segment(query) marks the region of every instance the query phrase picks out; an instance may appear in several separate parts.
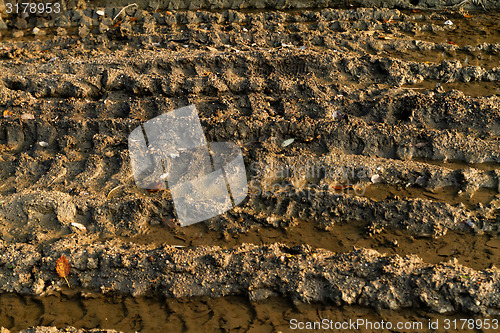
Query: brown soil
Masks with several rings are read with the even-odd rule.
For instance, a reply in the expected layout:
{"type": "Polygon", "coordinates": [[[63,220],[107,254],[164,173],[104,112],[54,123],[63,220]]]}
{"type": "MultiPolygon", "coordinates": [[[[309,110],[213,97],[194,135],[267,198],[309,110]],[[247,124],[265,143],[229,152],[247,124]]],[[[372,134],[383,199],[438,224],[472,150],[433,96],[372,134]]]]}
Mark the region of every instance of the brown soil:
{"type": "MultiPolygon", "coordinates": [[[[391,1],[359,1],[351,7],[343,1],[280,4],[244,2],[235,10],[233,2],[171,2],[157,6],[143,1],[125,11],[113,22],[123,3],[85,5],[84,1],[64,2],[66,11],[55,16],[26,18],[3,15],[4,29],[0,46],[0,214],[0,326],[17,331],[33,326],[77,327],[71,330],[101,328],[123,331],[194,331],[202,325],[209,331],[288,331],[290,318],[304,320],[361,318],[386,321],[500,317],[500,102],[500,13],[468,10],[475,6],[472,1],[463,8],[437,8],[437,1],[413,1],[391,1]],[[130,131],[149,119],[179,107],[195,103],[208,141],[231,141],[242,147],[250,190],[248,198],[236,208],[216,218],[184,228],[177,227],[170,191],[149,192],[135,186],[126,142],[130,131]],[[63,253],[72,265],[69,290],[55,272],[55,262],[63,253]],[[292,137],[293,143],[283,148],[282,142],[292,137]],[[106,6],[104,17],[95,11],[106,6]],[[35,25],[44,32],[33,35],[35,25]]],[[[51,328],[39,327],[31,330],[48,333],[51,328]]],[[[490,10],[498,3],[483,1],[490,10]]]]}

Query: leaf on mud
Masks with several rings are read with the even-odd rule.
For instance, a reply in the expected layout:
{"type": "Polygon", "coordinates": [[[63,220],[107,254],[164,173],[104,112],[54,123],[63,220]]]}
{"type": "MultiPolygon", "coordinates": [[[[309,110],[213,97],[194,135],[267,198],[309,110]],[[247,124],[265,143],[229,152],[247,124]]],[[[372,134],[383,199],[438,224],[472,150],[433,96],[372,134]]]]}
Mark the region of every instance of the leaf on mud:
{"type": "Polygon", "coordinates": [[[345,185],[341,184],[339,185],[334,185],[333,188],[335,190],[354,189],[352,185],[345,185]]]}
{"type": "Polygon", "coordinates": [[[67,277],[69,275],[71,267],[67,259],[63,254],[56,262],[56,271],[60,277],[65,279],[68,285],[69,288],[70,286],[67,277]]]}
{"type": "Polygon", "coordinates": [[[3,110],[3,117],[5,118],[9,118],[13,116],[13,112],[9,110],[5,110],[4,112],[3,110]]]}
{"type": "Polygon", "coordinates": [[[157,192],[164,189],[162,188],[165,183],[165,181],[160,180],[156,182],[148,186],[150,187],[146,189],[146,190],[151,193],[157,192]]]}

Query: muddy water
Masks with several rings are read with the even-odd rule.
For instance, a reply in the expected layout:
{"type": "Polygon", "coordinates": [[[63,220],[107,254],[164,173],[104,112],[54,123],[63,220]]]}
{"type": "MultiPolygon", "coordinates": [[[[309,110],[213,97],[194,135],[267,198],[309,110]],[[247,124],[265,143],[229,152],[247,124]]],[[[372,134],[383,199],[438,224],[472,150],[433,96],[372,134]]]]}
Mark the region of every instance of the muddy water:
{"type": "Polygon", "coordinates": [[[415,19],[418,23],[438,25],[446,29],[435,31],[431,34],[418,34],[419,39],[434,43],[441,42],[457,44],[458,46],[471,45],[479,45],[483,43],[500,43],[500,31],[497,29],[500,21],[500,13],[479,11],[461,14],[457,12],[453,13],[449,11],[427,11],[416,13],[412,11],[403,11],[415,19]],[[443,23],[449,19],[453,24],[447,29],[443,23]]]}
{"type": "Polygon", "coordinates": [[[466,163],[462,161],[456,161],[452,160],[442,161],[426,159],[419,158],[415,158],[414,161],[435,165],[448,168],[455,170],[470,168],[474,168],[476,169],[489,171],[493,170],[500,169],[500,164],[496,163],[466,163]]]}
{"type": "Polygon", "coordinates": [[[338,224],[328,232],[317,229],[312,222],[301,221],[297,226],[286,230],[271,228],[259,228],[244,234],[227,235],[223,237],[220,233],[208,230],[203,224],[197,224],[182,228],[154,227],[146,234],[122,239],[141,244],[170,244],[184,247],[206,245],[215,245],[224,248],[230,248],[245,243],[249,243],[261,245],[279,242],[294,245],[308,244],[314,248],[323,248],[339,253],[347,252],[357,248],[370,248],[389,255],[398,254],[402,256],[414,254],[425,259],[426,262],[435,264],[455,258],[463,265],[479,270],[489,268],[493,265],[500,265],[500,238],[466,233],[450,232],[446,235],[437,239],[423,238],[416,238],[403,230],[397,230],[385,229],[378,234],[372,236],[368,235],[368,223],[355,221],[338,224]]]}
{"type": "Polygon", "coordinates": [[[497,189],[480,188],[470,195],[463,194],[457,186],[449,186],[433,190],[428,190],[418,187],[406,187],[402,185],[398,187],[385,184],[374,184],[366,187],[365,191],[362,195],[377,201],[387,199],[418,198],[447,203],[451,205],[464,204],[467,209],[472,210],[477,209],[479,205],[488,205],[498,194],[497,189]]]}
{"type": "MultiPolygon", "coordinates": [[[[429,321],[440,323],[440,328],[433,332],[464,332],[461,327],[445,329],[446,320],[475,319],[480,320],[485,318],[465,314],[441,315],[416,309],[371,311],[357,306],[334,307],[320,304],[309,305],[305,304],[294,304],[287,299],[279,298],[272,298],[262,302],[250,302],[244,297],[229,297],[213,299],[208,297],[187,299],[143,298],[136,298],[117,296],[104,296],[97,294],[83,294],[73,291],[64,291],[59,294],[45,297],[34,297],[15,295],[0,295],[0,325],[14,331],[33,326],[54,326],[58,327],[73,326],[88,329],[96,328],[105,329],[113,329],[125,332],[198,332],[202,326],[204,332],[293,332],[298,322],[316,322],[327,319],[329,325],[336,322],[365,320],[357,329],[341,330],[345,332],[394,332],[394,329],[374,329],[369,326],[381,321],[388,322],[395,326],[400,322],[412,328],[404,331],[423,332],[429,331],[429,321]]],[[[500,318],[492,317],[488,319],[494,323],[500,318]]],[[[490,329],[481,332],[495,332],[498,330],[490,329]]]]}

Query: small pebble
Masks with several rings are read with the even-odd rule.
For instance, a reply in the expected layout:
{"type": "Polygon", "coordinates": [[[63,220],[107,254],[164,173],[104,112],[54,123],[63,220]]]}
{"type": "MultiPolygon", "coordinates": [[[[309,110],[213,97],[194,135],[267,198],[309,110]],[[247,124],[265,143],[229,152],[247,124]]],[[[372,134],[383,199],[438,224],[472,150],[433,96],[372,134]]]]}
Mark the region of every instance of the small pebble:
{"type": "Polygon", "coordinates": [[[74,222],[72,222],[71,225],[72,226],[79,230],[84,231],[86,231],[86,227],[82,224],[74,222]]]}
{"type": "Polygon", "coordinates": [[[293,138],[289,139],[288,139],[284,141],[283,142],[281,145],[282,147],[286,147],[293,143],[295,139],[293,138]]]}
{"type": "Polygon", "coordinates": [[[82,26],[78,28],[78,34],[81,38],[85,38],[90,32],[90,28],[87,26],[82,26]]]}
{"type": "Polygon", "coordinates": [[[334,111],[332,114],[333,118],[336,119],[342,119],[344,117],[342,113],[339,111],[334,111]]]}
{"type": "Polygon", "coordinates": [[[422,187],[425,187],[427,185],[428,181],[427,177],[423,176],[420,176],[416,179],[415,184],[416,184],[422,187]]]}
{"type": "Polygon", "coordinates": [[[35,119],[33,115],[31,114],[25,113],[21,115],[21,119],[26,120],[30,120],[35,119]]]}

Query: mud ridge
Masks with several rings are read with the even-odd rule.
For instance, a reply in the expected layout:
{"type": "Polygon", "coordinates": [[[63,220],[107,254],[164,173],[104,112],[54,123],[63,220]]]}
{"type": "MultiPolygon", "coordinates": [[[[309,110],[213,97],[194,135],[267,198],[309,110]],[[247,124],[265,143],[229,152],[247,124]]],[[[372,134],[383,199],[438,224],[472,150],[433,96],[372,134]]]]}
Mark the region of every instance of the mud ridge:
{"type": "Polygon", "coordinates": [[[58,279],[55,273],[55,259],[64,253],[73,266],[69,281],[72,285],[103,292],[117,292],[137,296],[161,293],[169,297],[188,297],[206,295],[216,297],[241,294],[249,296],[252,300],[263,299],[275,295],[283,295],[300,302],[326,302],[338,305],[353,304],[392,309],[422,306],[440,313],[460,311],[494,315],[500,314],[500,298],[491,295],[498,295],[500,287],[500,273],[497,268],[475,271],[452,262],[436,265],[425,264],[417,257],[382,256],[376,251],[362,249],[339,255],[319,249],[313,251],[307,246],[290,248],[282,244],[266,246],[242,245],[235,248],[224,250],[217,247],[200,247],[189,249],[176,249],[170,246],[151,248],[132,244],[109,242],[103,244],[79,245],[70,240],[62,240],[44,248],[41,254],[33,246],[17,244],[2,245],[1,269],[2,291],[42,295],[61,288],[65,282],[58,279]]]}

